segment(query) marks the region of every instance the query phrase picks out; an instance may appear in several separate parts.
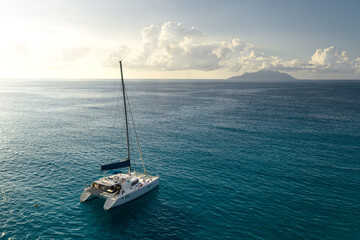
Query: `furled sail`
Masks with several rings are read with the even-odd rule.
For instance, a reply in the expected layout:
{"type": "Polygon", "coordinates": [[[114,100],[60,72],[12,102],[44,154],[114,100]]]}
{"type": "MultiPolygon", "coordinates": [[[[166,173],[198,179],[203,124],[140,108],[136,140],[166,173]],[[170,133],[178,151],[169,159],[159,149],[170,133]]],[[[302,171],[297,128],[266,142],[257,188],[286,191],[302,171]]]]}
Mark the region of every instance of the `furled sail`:
{"type": "Polygon", "coordinates": [[[128,158],[124,161],[103,165],[101,167],[101,171],[105,171],[109,170],[122,168],[129,167],[130,167],[130,159],[128,158]]]}

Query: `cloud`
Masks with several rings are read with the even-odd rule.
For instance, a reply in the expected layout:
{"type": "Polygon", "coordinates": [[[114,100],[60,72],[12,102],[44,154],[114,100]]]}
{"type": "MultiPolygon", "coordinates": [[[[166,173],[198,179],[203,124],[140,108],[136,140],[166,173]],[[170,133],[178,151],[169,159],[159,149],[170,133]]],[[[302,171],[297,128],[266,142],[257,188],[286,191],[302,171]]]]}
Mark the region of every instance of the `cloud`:
{"type": "Polygon", "coordinates": [[[294,59],[289,61],[285,61],[280,58],[276,56],[271,56],[271,59],[268,63],[267,61],[263,62],[262,67],[264,69],[282,71],[301,71],[306,69],[308,67],[307,66],[301,63],[298,59],[294,59]]]}
{"type": "Polygon", "coordinates": [[[354,65],[354,66],[358,73],[359,71],[360,73],[360,57],[356,59],[354,65]]]}
{"type": "Polygon", "coordinates": [[[294,59],[289,61],[285,61],[276,56],[272,56],[272,61],[264,61],[262,68],[266,69],[282,71],[313,72],[318,73],[356,73],[360,72],[360,57],[355,60],[348,57],[346,51],[337,50],[333,45],[329,47],[324,49],[317,49],[310,59],[307,63],[301,63],[298,59],[294,59]]]}
{"type": "Polygon", "coordinates": [[[302,72],[344,72],[349,73],[359,72],[360,58],[353,60],[348,57],[345,51],[339,51],[333,46],[323,49],[317,49],[308,62],[302,62],[298,59],[284,60],[276,56],[268,55],[258,47],[251,43],[244,42],[239,39],[234,39],[230,41],[216,41],[211,39],[208,35],[193,27],[189,29],[185,28],[181,23],[171,22],[166,22],[160,27],[155,25],[151,25],[141,30],[142,41],[140,46],[132,47],[125,45],[120,46],[117,51],[112,52],[105,62],[105,66],[115,66],[118,59],[126,59],[128,68],[138,68],[161,71],[191,70],[210,71],[221,70],[230,74],[258,71],[264,69],[283,71],[302,72]]]}
{"type": "Polygon", "coordinates": [[[133,48],[124,45],[120,46],[118,50],[113,52],[106,61],[106,66],[112,66],[113,62],[120,58],[126,59],[129,67],[138,68],[148,68],[167,71],[178,70],[197,70],[210,71],[219,69],[224,67],[235,71],[242,69],[241,62],[250,62],[256,60],[252,58],[254,54],[253,45],[248,43],[244,43],[237,39],[230,41],[225,41],[219,42],[212,40],[204,33],[193,27],[189,29],[184,28],[181,23],[167,22],[161,27],[152,25],[141,30],[142,40],[141,47],[133,48]]]}
{"type": "Polygon", "coordinates": [[[160,27],[152,25],[141,30],[142,42],[140,46],[136,47],[121,45],[118,50],[111,53],[105,64],[107,66],[116,66],[117,59],[127,59],[127,67],[167,71],[182,70],[194,70],[211,71],[220,69],[231,72],[237,72],[254,71],[262,69],[263,62],[270,60],[253,44],[244,42],[239,39],[234,39],[230,41],[215,41],[211,39],[204,33],[195,28],[186,29],[181,23],[171,22],[166,22],[160,27]]]}
{"type": "Polygon", "coordinates": [[[195,28],[187,29],[184,28],[181,23],[169,22],[165,22],[161,28],[155,25],[151,25],[141,30],[142,40],[142,45],[138,48],[132,48],[123,45],[119,47],[119,49],[111,54],[107,62],[107,66],[116,59],[122,58],[126,58],[129,63],[129,67],[140,68],[148,68],[162,70],[186,70],[195,69],[207,71],[214,70],[220,68],[218,56],[213,52],[216,48],[216,43],[210,41],[206,35],[195,28]]]}
{"type": "Polygon", "coordinates": [[[334,46],[331,46],[325,49],[317,49],[316,51],[311,58],[309,62],[313,67],[314,70],[332,72],[353,72],[356,70],[355,61],[350,60],[350,59],[347,55],[346,51],[341,51],[337,50],[334,46]]]}

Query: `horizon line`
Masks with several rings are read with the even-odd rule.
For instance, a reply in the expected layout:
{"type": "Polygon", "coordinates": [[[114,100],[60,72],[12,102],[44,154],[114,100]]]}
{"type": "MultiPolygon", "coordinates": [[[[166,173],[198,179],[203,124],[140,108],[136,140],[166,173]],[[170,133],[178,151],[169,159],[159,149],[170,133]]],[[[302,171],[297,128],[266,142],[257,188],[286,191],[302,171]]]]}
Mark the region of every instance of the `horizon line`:
{"type": "MultiPolygon", "coordinates": [[[[276,80],[278,79],[244,79],[232,80],[228,78],[124,78],[127,80],[158,80],[158,81],[165,80],[210,80],[214,81],[219,80],[225,80],[242,82],[243,81],[278,81],[276,80]]],[[[121,78],[67,78],[69,77],[63,78],[56,78],[50,77],[48,78],[44,77],[38,78],[34,78],[30,77],[32,78],[0,78],[0,81],[7,80],[40,80],[38,81],[45,80],[65,80],[69,81],[74,80],[116,80],[121,78]]],[[[305,80],[303,81],[314,80],[320,80],[349,81],[360,81],[360,79],[359,78],[355,79],[349,78],[333,78],[329,79],[325,78],[295,78],[291,80],[278,80],[284,82],[289,81],[294,81],[298,80],[300,81],[305,80]]]]}

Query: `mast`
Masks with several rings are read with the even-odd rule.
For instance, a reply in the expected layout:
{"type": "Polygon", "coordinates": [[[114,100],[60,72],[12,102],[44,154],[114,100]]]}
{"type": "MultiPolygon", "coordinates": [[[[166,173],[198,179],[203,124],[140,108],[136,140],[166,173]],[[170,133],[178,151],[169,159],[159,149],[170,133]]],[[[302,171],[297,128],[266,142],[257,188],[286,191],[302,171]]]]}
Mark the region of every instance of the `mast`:
{"type": "MultiPolygon", "coordinates": [[[[119,61],[120,65],[121,78],[122,86],[122,90],[124,106],[124,113],[126,129],[126,139],[127,145],[128,161],[130,161],[130,151],[129,136],[128,125],[127,110],[126,99],[125,92],[125,88],[123,76],[122,65],[122,61],[119,61]]],[[[129,175],[131,171],[131,164],[129,167],[129,175]]]]}

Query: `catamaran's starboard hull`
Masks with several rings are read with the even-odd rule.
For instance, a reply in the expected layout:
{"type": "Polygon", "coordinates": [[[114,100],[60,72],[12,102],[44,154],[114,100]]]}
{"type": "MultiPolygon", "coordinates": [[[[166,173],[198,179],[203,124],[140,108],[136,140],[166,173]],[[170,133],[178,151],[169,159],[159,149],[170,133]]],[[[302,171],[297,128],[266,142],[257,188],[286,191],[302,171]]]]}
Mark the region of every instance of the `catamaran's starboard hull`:
{"type": "Polygon", "coordinates": [[[159,185],[159,177],[153,177],[151,181],[141,184],[141,186],[142,187],[138,186],[134,190],[127,193],[121,194],[114,196],[105,196],[105,194],[100,192],[95,192],[98,190],[93,188],[89,187],[84,190],[80,198],[80,202],[85,202],[93,199],[97,197],[100,197],[106,199],[104,206],[104,210],[108,210],[124,204],[144,195],[154,189],[159,185]]]}
{"type": "Polygon", "coordinates": [[[144,195],[154,189],[159,185],[159,178],[156,178],[156,179],[149,183],[143,186],[137,190],[127,194],[121,195],[117,197],[113,198],[107,198],[104,205],[104,210],[108,210],[122,205],[131,201],[144,195]]]}

